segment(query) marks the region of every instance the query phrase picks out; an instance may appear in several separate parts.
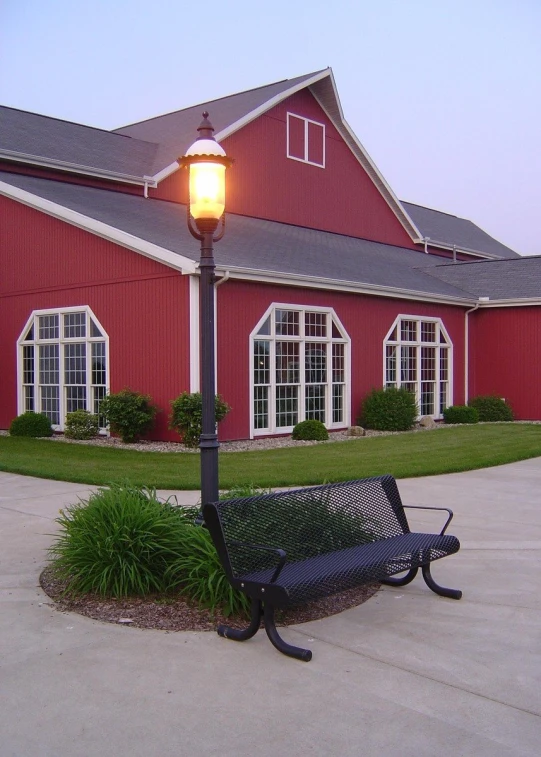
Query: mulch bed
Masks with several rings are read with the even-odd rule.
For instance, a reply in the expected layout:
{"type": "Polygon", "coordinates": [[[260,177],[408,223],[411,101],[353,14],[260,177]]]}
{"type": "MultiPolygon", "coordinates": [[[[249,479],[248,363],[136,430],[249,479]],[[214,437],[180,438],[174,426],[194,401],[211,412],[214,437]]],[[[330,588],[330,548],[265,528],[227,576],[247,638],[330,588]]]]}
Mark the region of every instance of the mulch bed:
{"type": "MultiPolygon", "coordinates": [[[[179,595],[154,595],[121,599],[104,598],[96,595],[87,595],[74,597],[63,595],[65,584],[56,577],[52,567],[47,567],[40,576],[40,584],[45,593],[54,600],[56,608],[61,611],[71,611],[104,622],[123,624],[134,627],[170,631],[204,631],[215,630],[217,624],[221,623],[240,628],[246,627],[248,623],[246,619],[235,616],[225,617],[218,612],[214,616],[207,610],[200,608],[179,595]]],[[[277,614],[276,620],[278,625],[293,625],[323,618],[361,604],[377,592],[379,585],[375,584],[352,589],[296,607],[289,608],[277,614]]]]}

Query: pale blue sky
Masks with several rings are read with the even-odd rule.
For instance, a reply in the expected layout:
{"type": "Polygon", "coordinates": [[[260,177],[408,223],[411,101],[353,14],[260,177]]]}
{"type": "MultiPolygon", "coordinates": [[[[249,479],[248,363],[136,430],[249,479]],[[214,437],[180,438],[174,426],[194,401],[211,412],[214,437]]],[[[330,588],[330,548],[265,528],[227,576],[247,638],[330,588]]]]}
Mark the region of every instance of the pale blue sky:
{"type": "Polygon", "coordinates": [[[224,95],[332,66],[346,119],[399,198],[467,217],[522,254],[541,254],[539,226],[541,202],[541,0],[275,0],[271,3],[243,0],[227,0],[221,3],[156,0],[0,0],[0,103],[6,105],[108,129],[224,95]]]}

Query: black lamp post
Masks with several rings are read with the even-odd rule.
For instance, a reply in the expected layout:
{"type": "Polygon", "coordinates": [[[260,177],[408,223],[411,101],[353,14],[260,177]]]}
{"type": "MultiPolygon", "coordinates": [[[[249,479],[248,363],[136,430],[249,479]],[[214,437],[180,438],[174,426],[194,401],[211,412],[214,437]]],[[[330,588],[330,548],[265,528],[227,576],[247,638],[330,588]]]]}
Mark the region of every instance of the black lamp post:
{"type": "Polygon", "coordinates": [[[179,166],[189,168],[189,188],[188,227],[192,235],[201,242],[200,269],[200,336],[202,415],[202,433],[200,437],[201,467],[201,505],[218,500],[219,493],[218,480],[218,450],[219,444],[216,431],[215,404],[215,316],[214,299],[215,265],[213,254],[213,243],[222,239],[225,229],[225,171],[232,163],[213,136],[214,129],[208,118],[208,112],[203,112],[203,120],[198,128],[199,137],[179,160],[179,166]]]}

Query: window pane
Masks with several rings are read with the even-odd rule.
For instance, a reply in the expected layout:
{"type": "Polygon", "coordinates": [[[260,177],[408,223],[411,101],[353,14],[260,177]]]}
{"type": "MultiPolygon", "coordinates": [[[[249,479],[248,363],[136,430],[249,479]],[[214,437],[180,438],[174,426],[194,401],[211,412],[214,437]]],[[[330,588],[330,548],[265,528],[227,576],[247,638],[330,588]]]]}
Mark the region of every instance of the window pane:
{"type": "Polygon", "coordinates": [[[86,395],[86,386],[68,386],[66,389],[66,411],[67,413],[82,409],[87,410],[86,395]]]}
{"type": "Polygon", "coordinates": [[[86,338],[86,312],[79,312],[77,313],[68,313],[64,315],[64,338],[86,338]]]}
{"type": "Polygon", "coordinates": [[[415,382],[417,379],[417,351],[415,347],[401,347],[401,382],[415,382]]]}
{"type": "Polygon", "coordinates": [[[270,335],[271,331],[271,317],[269,316],[265,321],[261,327],[258,332],[258,335],[266,336],[270,335]]]}
{"type": "Polygon", "coordinates": [[[276,426],[280,428],[294,426],[298,421],[298,386],[278,386],[276,389],[276,426]]]}
{"type": "Polygon", "coordinates": [[[46,315],[44,316],[39,316],[38,320],[39,328],[39,339],[59,339],[59,315],[46,315]]]}
{"type": "Polygon", "coordinates": [[[254,384],[258,385],[270,383],[270,342],[267,341],[258,340],[254,342],[253,366],[254,364],[254,384]]]}
{"type": "Polygon", "coordinates": [[[283,336],[299,336],[299,311],[283,310],[276,310],[275,314],[276,334],[283,336]]]}
{"type": "Polygon", "coordinates": [[[435,411],[434,403],[435,399],[435,382],[421,382],[420,411],[420,415],[432,415],[435,411]]]}
{"type": "Polygon", "coordinates": [[[34,346],[23,346],[23,384],[34,384],[34,346]]]}
{"type": "Polygon", "coordinates": [[[24,338],[24,341],[33,341],[34,339],[34,326],[32,323],[32,325],[24,338]]]}
{"type": "Polygon", "coordinates": [[[305,317],[305,336],[310,337],[320,337],[325,338],[327,334],[327,316],[325,313],[311,312],[306,312],[305,317]]]}
{"type": "Polygon", "coordinates": [[[386,345],[386,384],[394,384],[397,379],[397,347],[386,345]]]}
{"type": "Polygon", "coordinates": [[[101,415],[100,411],[100,407],[101,401],[106,395],[106,390],[105,386],[96,386],[92,388],[92,413],[98,416],[98,422],[99,428],[106,428],[106,419],[101,415]]]}
{"type": "Polygon", "coordinates": [[[68,344],[64,345],[64,361],[65,385],[86,385],[86,343],[77,343],[75,344],[68,344]]]}
{"type": "Polygon", "coordinates": [[[448,381],[448,349],[440,348],[440,381],[448,381]]]}
{"type": "Polygon", "coordinates": [[[332,344],[332,379],[333,383],[343,383],[345,380],[345,344],[332,344]]]}
{"type": "Polygon", "coordinates": [[[90,319],[90,336],[93,337],[99,337],[104,335],[102,333],[96,324],[93,319],[90,319]]]}
{"type": "Polygon", "coordinates": [[[401,323],[401,341],[417,341],[417,322],[410,320],[402,320],[401,323]]]}
{"type": "Polygon", "coordinates": [[[287,152],[288,156],[300,159],[301,160],[305,160],[305,119],[297,117],[291,114],[288,114],[288,141],[287,152]]]}
{"type": "Polygon", "coordinates": [[[448,386],[446,382],[442,382],[440,385],[440,406],[439,410],[441,414],[448,405],[448,386]]]}
{"type": "Polygon", "coordinates": [[[326,345],[318,343],[307,343],[305,347],[305,383],[319,383],[326,382],[327,378],[326,365],[326,345]]]}
{"type": "Polygon", "coordinates": [[[40,384],[51,385],[59,383],[59,344],[52,344],[48,345],[41,345],[39,348],[39,380],[40,384]]]}
{"type": "Polygon", "coordinates": [[[59,425],[60,421],[59,412],[59,386],[41,386],[41,411],[47,415],[52,425],[59,425]]]}
{"type": "Polygon", "coordinates": [[[433,347],[421,347],[421,381],[436,381],[436,349],[433,347]]]}
{"type": "Polygon", "coordinates": [[[339,423],[344,421],[344,386],[340,384],[335,384],[332,388],[332,419],[333,423],[339,423]]]}
{"type": "Polygon", "coordinates": [[[91,352],[92,368],[91,383],[94,385],[106,385],[106,344],[102,342],[91,343],[91,352]]]}
{"type": "Polygon", "coordinates": [[[308,122],[308,161],[315,163],[318,165],[323,166],[324,162],[324,126],[316,123],[308,122]]]}
{"type": "Polygon", "coordinates": [[[263,429],[268,428],[269,424],[268,407],[268,397],[269,387],[265,386],[257,386],[254,390],[254,429],[263,429]]]}
{"type": "Polygon", "coordinates": [[[311,385],[306,387],[305,402],[305,419],[318,420],[325,423],[325,385],[311,385]]]}
{"type": "Polygon", "coordinates": [[[300,381],[299,358],[299,343],[295,342],[276,342],[276,382],[279,384],[296,384],[300,381]]]}
{"type": "Polygon", "coordinates": [[[24,408],[25,412],[31,411],[35,411],[34,398],[34,386],[30,385],[24,387],[24,408]]]}
{"type": "Polygon", "coordinates": [[[421,322],[421,342],[436,342],[436,322],[421,322]]]}

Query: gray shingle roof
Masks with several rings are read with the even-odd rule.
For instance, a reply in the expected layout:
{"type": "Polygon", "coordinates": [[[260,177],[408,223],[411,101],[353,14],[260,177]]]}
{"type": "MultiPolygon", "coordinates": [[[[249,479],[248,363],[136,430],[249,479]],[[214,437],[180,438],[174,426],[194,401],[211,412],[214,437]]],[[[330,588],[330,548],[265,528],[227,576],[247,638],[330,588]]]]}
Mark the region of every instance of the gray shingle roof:
{"type": "MultiPolygon", "coordinates": [[[[364,285],[417,292],[421,295],[432,295],[471,300],[471,295],[455,285],[429,274],[429,268],[440,264],[441,258],[402,248],[295,226],[230,214],[227,218],[227,233],[215,249],[216,262],[221,268],[243,269],[302,278],[319,278],[326,281],[362,287],[364,285]]],[[[73,210],[195,261],[199,259],[199,249],[187,229],[185,208],[176,204],[112,191],[42,179],[34,177],[0,172],[0,180],[73,210]]]]}
{"type": "Polygon", "coordinates": [[[274,97],[297,85],[309,80],[318,72],[284,80],[253,89],[206,102],[116,129],[115,133],[125,135],[160,144],[160,150],[156,157],[154,168],[154,174],[169,165],[185,152],[197,136],[197,129],[202,119],[202,112],[207,109],[216,134],[264,104],[274,97]]]}
{"type": "Polygon", "coordinates": [[[117,134],[74,123],[6,107],[0,105],[0,150],[18,153],[23,153],[35,158],[74,164],[90,169],[117,173],[141,178],[150,173],[155,161],[158,145],[117,134]]]}
{"type": "Polygon", "coordinates": [[[504,260],[490,260],[432,266],[425,271],[430,275],[455,286],[478,297],[488,297],[492,300],[507,299],[541,298],[541,256],[530,256],[504,260]]]}
{"type": "Polygon", "coordinates": [[[470,221],[456,216],[407,202],[401,201],[403,206],[421,232],[424,237],[429,237],[432,242],[451,246],[455,245],[460,249],[487,253],[503,258],[512,258],[521,257],[517,253],[496,240],[470,221]]]}

